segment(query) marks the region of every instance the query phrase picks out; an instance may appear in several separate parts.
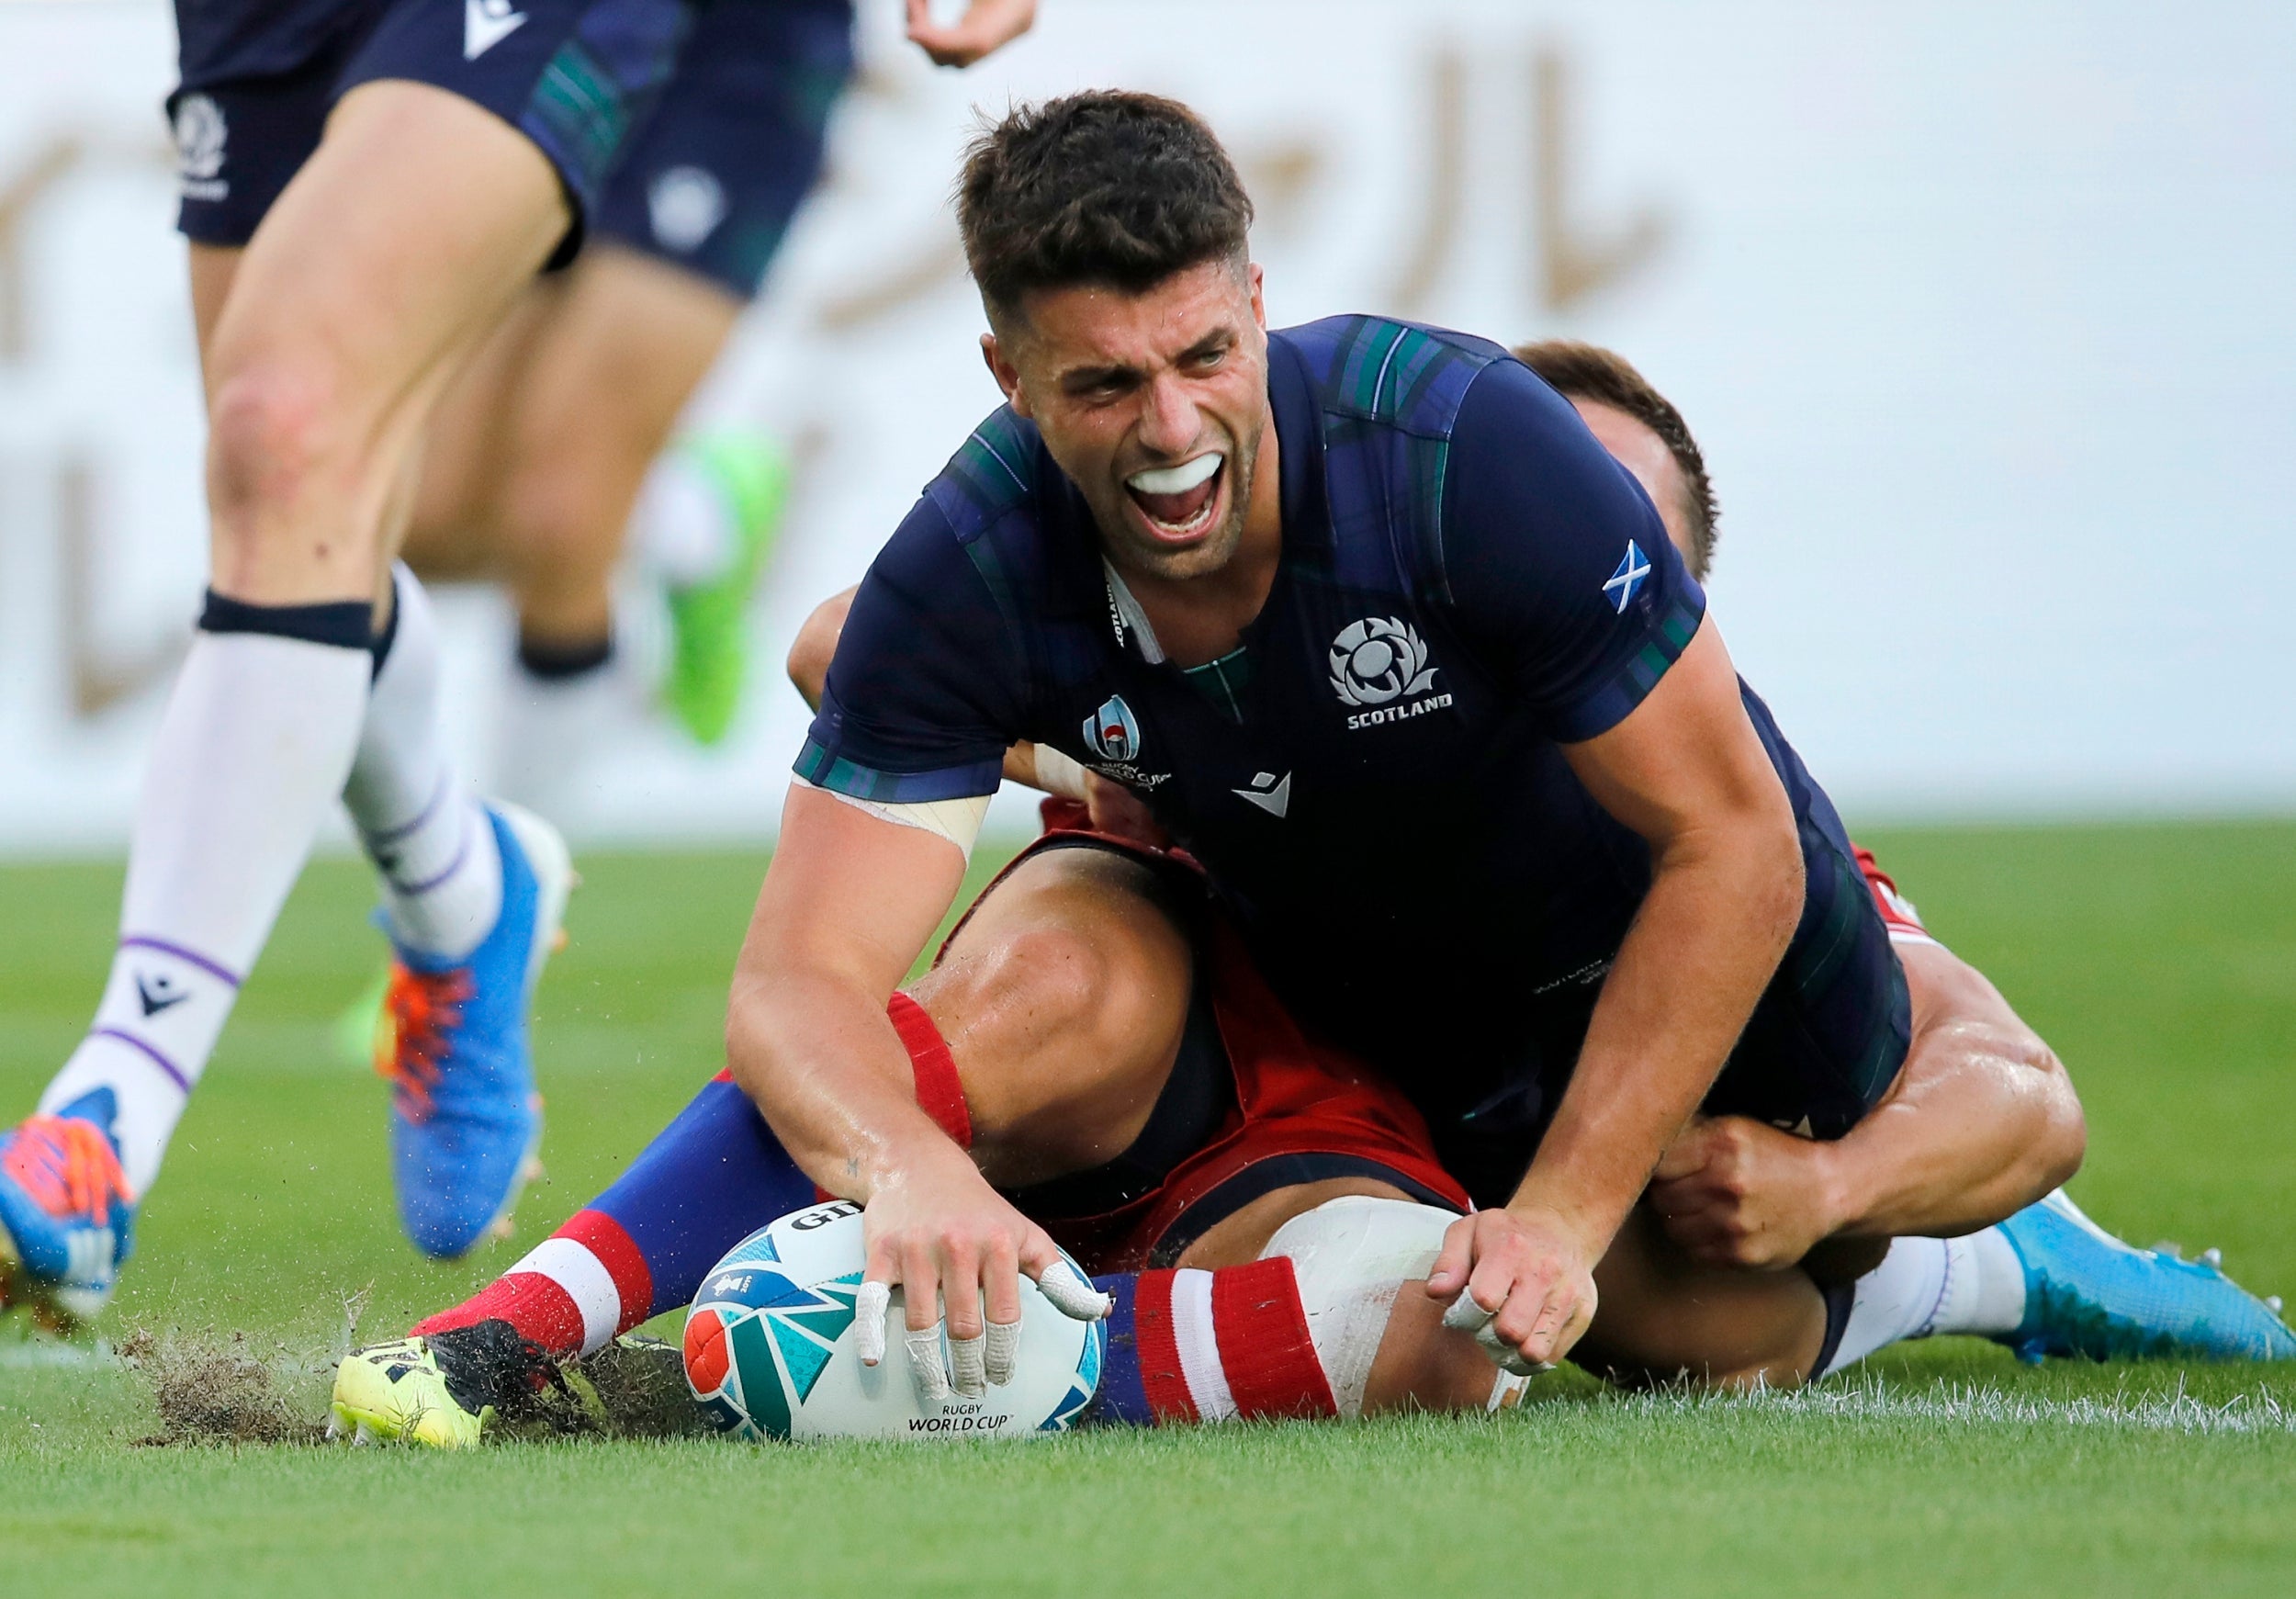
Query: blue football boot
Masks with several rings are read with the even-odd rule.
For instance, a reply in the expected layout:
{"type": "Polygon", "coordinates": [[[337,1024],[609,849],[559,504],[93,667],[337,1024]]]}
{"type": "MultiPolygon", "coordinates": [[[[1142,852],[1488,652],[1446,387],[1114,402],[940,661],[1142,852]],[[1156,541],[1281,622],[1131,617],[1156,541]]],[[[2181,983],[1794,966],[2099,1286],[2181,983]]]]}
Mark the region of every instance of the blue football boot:
{"type": "Polygon", "coordinates": [[[2296,1358],[2296,1336],[2277,1314],[2279,1303],[2258,1300],[2223,1276],[2213,1250],[2190,1263],[2167,1251],[2138,1250],[2103,1232],[2060,1190],[1999,1224],[2024,1269],[2027,1311],[2017,1332],[2001,1339],[2026,1359],[2077,1355],[2097,1360],[2152,1357],[2222,1360],[2296,1358]]]}
{"type": "Polygon", "coordinates": [[[0,1306],[22,1305],[51,1330],[64,1331],[98,1314],[112,1294],[119,1266],[131,1254],[135,1196],[124,1177],[113,1132],[118,1103],[110,1088],[96,1088],[51,1115],[35,1115],[0,1136],[0,1306]]]}
{"type": "Polygon", "coordinates": [[[376,1052],[376,1070],[391,1083],[390,1135],[393,1177],[403,1227],[419,1250],[436,1258],[457,1258],[486,1239],[508,1235],[512,1210],[523,1185],[536,1173],[543,1120],[531,1062],[528,1017],[536,978],[556,943],[573,874],[566,846],[549,824],[514,806],[494,803],[487,807],[501,858],[501,908],[494,928],[466,959],[452,963],[394,944],[394,958],[376,1052]]]}

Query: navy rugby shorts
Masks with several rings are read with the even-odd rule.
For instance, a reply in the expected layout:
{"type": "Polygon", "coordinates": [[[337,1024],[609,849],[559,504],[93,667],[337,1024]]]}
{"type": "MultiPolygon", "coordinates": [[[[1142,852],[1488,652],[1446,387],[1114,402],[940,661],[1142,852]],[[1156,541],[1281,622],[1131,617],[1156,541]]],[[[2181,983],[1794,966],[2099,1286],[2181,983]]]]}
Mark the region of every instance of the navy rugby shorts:
{"type": "Polygon", "coordinates": [[[851,0],[719,0],[700,11],[667,90],[608,183],[592,223],[593,233],[702,276],[743,299],[754,296],[801,203],[821,173],[827,118],[854,69],[851,0]]]}
{"type": "Polygon", "coordinates": [[[569,258],[615,170],[668,80],[692,18],[689,0],[178,0],[180,84],[166,104],[177,147],[182,189],[178,229],[196,242],[242,245],[319,141],[332,105],[358,84],[388,79],[417,81],[448,90],[497,115],[531,139],[558,172],[575,219],[558,259],[569,258]]]}
{"type": "MultiPolygon", "coordinates": [[[[1910,1046],[1910,1003],[1906,974],[1892,942],[1889,910],[1878,868],[1869,876],[1855,857],[1829,848],[1810,851],[1802,919],[1791,947],[1701,1108],[1706,1114],[1748,1116],[1807,1138],[1840,1139],[1881,1101],[1896,1080],[1910,1046]]],[[[1457,1038],[1422,1037],[1443,1051],[1508,1062],[1503,1085],[1472,1107],[1424,1106],[1442,1161],[1481,1206],[1503,1204],[1517,1186],[1569,1083],[1605,974],[1597,971],[1580,982],[1494,1008],[1495,1027],[1484,1033],[1467,1022],[1457,1038]]],[[[1375,1048],[1370,1057],[1402,1075],[1416,1062],[1375,1048]]]]}

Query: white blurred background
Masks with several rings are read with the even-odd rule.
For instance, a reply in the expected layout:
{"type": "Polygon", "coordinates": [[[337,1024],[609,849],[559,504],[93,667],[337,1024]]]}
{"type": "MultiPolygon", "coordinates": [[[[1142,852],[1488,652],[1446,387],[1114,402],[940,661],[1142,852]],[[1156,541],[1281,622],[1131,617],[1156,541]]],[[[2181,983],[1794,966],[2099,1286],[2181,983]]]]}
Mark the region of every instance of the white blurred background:
{"type": "MultiPolygon", "coordinates": [[[[1255,243],[1279,322],[1350,310],[1398,312],[1504,339],[1566,333],[1618,347],[1682,406],[1705,449],[1724,506],[1715,604],[1739,663],[1851,818],[2296,810],[2296,703],[2286,670],[2296,546],[2296,6],[2280,1],[1896,4],[1046,0],[1036,35],[968,74],[936,73],[898,40],[896,0],[862,0],[865,77],[836,123],[833,170],[696,413],[762,424],[799,449],[805,473],[756,625],[773,663],[813,601],[852,580],[995,394],[973,345],[981,323],[944,201],[973,109],[1087,85],[1148,86],[1194,103],[1235,152],[1262,211],[1255,243]]],[[[161,100],[173,83],[173,18],[161,0],[0,2],[0,854],[112,850],[123,843],[145,742],[204,581],[201,420],[161,100]]],[[[769,671],[728,748],[705,755],[639,716],[583,752],[568,823],[591,839],[758,839],[771,833],[805,713],[769,671]]],[[[461,737],[483,773],[511,649],[501,602],[476,589],[444,593],[461,737]]]]}

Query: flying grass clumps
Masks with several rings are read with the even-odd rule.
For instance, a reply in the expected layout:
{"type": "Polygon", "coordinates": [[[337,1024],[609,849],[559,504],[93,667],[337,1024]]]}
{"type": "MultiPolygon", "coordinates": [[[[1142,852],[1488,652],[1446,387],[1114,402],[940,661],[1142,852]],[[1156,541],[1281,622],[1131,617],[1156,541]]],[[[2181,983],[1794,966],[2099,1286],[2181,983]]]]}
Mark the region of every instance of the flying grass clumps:
{"type": "Polygon", "coordinates": [[[324,1440],[324,1380],[332,1367],[280,1347],[265,1358],[242,1333],[223,1337],[139,1329],[119,1345],[118,1355],[148,1383],[162,1428],[145,1443],[164,1446],[215,1444],[310,1444],[324,1440]]]}

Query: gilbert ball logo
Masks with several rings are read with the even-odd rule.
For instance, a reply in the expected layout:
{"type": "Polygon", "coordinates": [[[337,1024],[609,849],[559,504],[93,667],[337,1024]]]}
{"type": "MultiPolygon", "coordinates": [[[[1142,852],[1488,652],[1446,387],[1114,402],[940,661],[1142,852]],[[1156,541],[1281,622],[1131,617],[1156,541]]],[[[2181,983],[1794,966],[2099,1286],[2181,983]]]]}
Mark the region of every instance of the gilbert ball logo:
{"type": "Polygon", "coordinates": [[[1367,617],[1344,628],[1332,645],[1328,659],[1332,684],[1343,703],[1358,707],[1377,706],[1431,690],[1437,669],[1429,665],[1427,648],[1413,628],[1399,618],[1367,617]]]}
{"type": "Polygon", "coordinates": [[[1120,694],[1112,696],[1084,722],[1083,732],[1086,744],[1104,760],[1121,765],[1136,760],[1142,744],[1141,729],[1131,710],[1120,694]]]}

